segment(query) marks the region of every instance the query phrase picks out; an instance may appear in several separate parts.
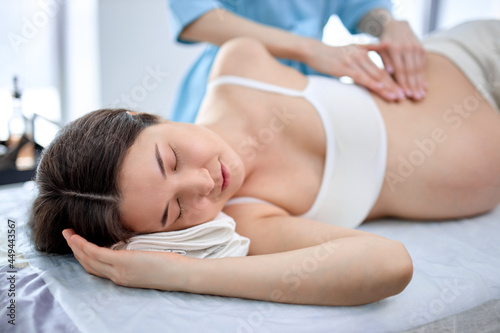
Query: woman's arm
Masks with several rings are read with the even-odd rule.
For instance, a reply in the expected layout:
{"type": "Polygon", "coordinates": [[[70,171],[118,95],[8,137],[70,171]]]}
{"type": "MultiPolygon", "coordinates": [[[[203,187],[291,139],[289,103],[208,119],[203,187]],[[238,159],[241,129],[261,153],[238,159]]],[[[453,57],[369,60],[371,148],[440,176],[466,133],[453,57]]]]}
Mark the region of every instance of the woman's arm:
{"type": "Polygon", "coordinates": [[[285,252],[231,258],[209,259],[196,259],[170,253],[125,251],[114,251],[93,245],[68,229],[63,233],[78,260],[89,273],[109,279],[120,285],[131,287],[148,288],[254,299],[286,303],[326,305],[354,305],[372,302],[394,295],[402,291],[410,281],[412,274],[411,258],[402,244],[379,236],[359,231],[332,226],[288,216],[274,216],[254,221],[250,236],[252,243],[259,244],[270,242],[265,251],[284,250],[283,245],[290,241],[285,252]],[[291,249],[305,244],[316,244],[303,248],[291,249]],[[312,224],[318,224],[318,228],[311,228],[312,224]],[[287,227],[291,222],[294,227],[287,227]]]}
{"type": "Polygon", "coordinates": [[[358,305],[374,302],[399,293],[406,287],[412,276],[411,261],[402,243],[376,237],[360,237],[356,236],[334,240],[311,247],[279,253],[238,258],[228,258],[194,261],[186,266],[188,277],[182,290],[189,292],[246,298],[285,303],[323,305],[358,305]]]}

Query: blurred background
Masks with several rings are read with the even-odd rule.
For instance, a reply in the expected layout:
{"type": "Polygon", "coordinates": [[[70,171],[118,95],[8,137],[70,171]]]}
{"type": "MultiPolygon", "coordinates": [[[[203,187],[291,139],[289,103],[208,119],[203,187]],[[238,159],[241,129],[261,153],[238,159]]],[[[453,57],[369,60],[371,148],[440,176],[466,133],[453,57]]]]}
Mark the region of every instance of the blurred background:
{"type": "MultiPolygon", "coordinates": [[[[0,141],[8,138],[8,121],[14,110],[12,94],[14,76],[18,76],[18,83],[22,96],[22,112],[30,119],[35,113],[55,122],[63,124],[92,110],[104,107],[126,107],[139,111],[155,113],[168,118],[177,87],[186,70],[203,49],[203,45],[181,45],[173,42],[169,32],[167,0],[0,0],[0,110],[0,141]]],[[[395,18],[408,20],[417,35],[422,36],[435,29],[445,28],[470,19],[489,18],[500,18],[500,0],[393,0],[395,18]]],[[[325,42],[334,45],[363,40],[364,36],[351,37],[336,17],[332,17],[325,29],[325,42]]],[[[36,127],[35,140],[43,146],[49,142],[57,128],[49,121],[41,122],[36,127]]]]}

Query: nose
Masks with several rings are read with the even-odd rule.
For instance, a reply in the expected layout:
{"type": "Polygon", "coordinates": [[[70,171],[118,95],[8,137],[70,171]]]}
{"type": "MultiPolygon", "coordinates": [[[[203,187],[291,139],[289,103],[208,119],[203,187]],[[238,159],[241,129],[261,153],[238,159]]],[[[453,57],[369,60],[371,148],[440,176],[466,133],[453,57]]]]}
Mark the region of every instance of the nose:
{"type": "Polygon", "coordinates": [[[188,195],[197,197],[202,196],[208,196],[214,188],[215,184],[213,179],[210,175],[209,171],[204,168],[198,168],[196,169],[185,170],[179,180],[179,186],[181,191],[188,195]]]}

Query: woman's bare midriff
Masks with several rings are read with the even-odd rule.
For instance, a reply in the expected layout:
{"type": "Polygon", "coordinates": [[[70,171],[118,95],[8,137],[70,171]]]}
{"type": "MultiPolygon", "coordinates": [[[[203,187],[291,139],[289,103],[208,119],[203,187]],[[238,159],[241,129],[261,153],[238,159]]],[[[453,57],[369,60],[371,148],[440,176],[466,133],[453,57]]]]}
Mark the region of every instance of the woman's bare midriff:
{"type": "MultiPolygon", "coordinates": [[[[426,76],[428,87],[427,97],[421,102],[406,100],[399,103],[387,103],[376,95],[372,95],[383,117],[387,131],[388,151],[386,173],[380,195],[368,216],[367,220],[383,217],[398,217],[408,219],[447,219],[475,215],[493,209],[500,201],[500,113],[487,103],[458,68],[447,59],[438,55],[428,54],[426,76]]],[[[321,184],[324,164],[325,138],[322,123],[315,109],[306,100],[273,94],[236,86],[227,86],[206,105],[208,110],[225,110],[218,131],[229,142],[234,142],[237,151],[251,138],[257,138],[273,124],[273,120],[285,118],[286,125],[274,132],[270,142],[261,143],[258,139],[252,155],[242,154],[243,158],[251,158],[258,166],[248,178],[235,196],[251,196],[269,201],[292,215],[302,215],[312,206],[321,184]],[[222,97],[233,101],[230,108],[217,107],[222,97]],[[245,122],[241,122],[241,114],[245,114],[245,122]],[[285,112],[286,117],[276,113],[285,112]]],[[[294,80],[279,80],[275,84],[286,86],[294,80]]],[[[297,74],[296,81],[305,85],[304,79],[297,74]]]]}
{"type": "Polygon", "coordinates": [[[485,212],[496,206],[500,201],[500,113],[487,103],[459,69],[447,59],[435,54],[428,54],[426,76],[428,84],[427,96],[420,102],[405,101],[398,103],[388,103],[375,95],[372,95],[384,119],[387,131],[388,145],[388,153],[386,173],[383,187],[378,200],[367,219],[391,216],[412,219],[444,219],[470,216],[485,212]]]}

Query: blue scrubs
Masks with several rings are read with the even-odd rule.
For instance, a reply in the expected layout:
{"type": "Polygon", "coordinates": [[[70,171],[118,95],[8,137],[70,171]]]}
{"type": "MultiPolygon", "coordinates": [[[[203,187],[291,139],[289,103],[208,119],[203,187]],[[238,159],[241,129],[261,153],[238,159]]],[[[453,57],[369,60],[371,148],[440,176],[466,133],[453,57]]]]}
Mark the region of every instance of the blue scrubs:
{"type": "MultiPolygon", "coordinates": [[[[358,33],[356,26],[361,19],[369,12],[377,8],[391,9],[391,0],[385,0],[233,0],[169,0],[171,20],[171,30],[175,39],[183,43],[190,43],[178,37],[183,29],[189,24],[205,13],[218,8],[222,8],[249,19],[262,24],[279,28],[298,35],[321,40],[323,35],[323,29],[331,15],[337,14],[350,33],[358,33]]],[[[172,111],[171,120],[192,123],[195,119],[204,94],[210,69],[218,50],[217,46],[209,44],[187,74],[179,88],[179,92],[172,111]]],[[[293,60],[279,59],[282,63],[292,67],[305,74],[318,74],[315,70],[304,64],[293,60]]]]}

